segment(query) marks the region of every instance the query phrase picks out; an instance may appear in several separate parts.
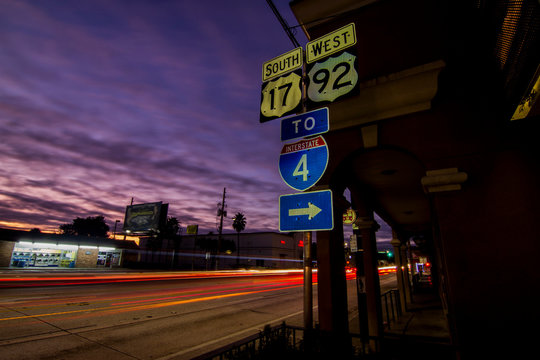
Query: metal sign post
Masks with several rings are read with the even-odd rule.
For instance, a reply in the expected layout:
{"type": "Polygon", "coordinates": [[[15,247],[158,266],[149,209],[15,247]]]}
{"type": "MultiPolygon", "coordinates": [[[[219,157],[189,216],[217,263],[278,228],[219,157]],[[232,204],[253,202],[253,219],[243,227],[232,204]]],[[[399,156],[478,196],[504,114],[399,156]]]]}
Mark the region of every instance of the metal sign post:
{"type": "MultiPolygon", "coordinates": [[[[312,233],[309,231],[305,232],[304,247],[304,315],[304,326],[306,333],[311,332],[313,325],[313,313],[312,306],[313,308],[312,291],[312,256],[311,252],[312,240],[312,233]]],[[[310,334],[305,337],[307,339],[311,339],[310,334]]]]}

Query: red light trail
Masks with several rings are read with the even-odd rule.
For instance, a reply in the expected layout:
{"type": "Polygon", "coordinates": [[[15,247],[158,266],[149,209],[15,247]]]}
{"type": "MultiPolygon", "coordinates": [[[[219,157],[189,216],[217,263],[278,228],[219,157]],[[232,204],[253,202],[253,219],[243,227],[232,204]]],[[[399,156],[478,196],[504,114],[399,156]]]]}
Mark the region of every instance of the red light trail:
{"type": "MultiPolygon", "coordinates": [[[[227,273],[217,274],[217,278],[224,276],[238,278],[239,281],[222,285],[198,286],[181,289],[162,289],[158,291],[147,291],[138,293],[120,294],[112,294],[104,298],[76,297],[78,304],[93,305],[89,308],[63,311],[59,310],[48,312],[41,311],[37,314],[27,314],[15,316],[11,316],[0,318],[0,322],[15,320],[87,313],[119,312],[134,311],[171,306],[190,303],[214,300],[231,297],[238,297],[260,293],[264,293],[301,287],[303,283],[302,272],[288,272],[278,275],[274,272],[263,276],[248,278],[246,273],[227,273]]],[[[80,282],[80,277],[50,277],[41,280],[46,281],[47,286],[59,284],[64,285],[72,285],[80,283],[87,284],[118,282],[183,279],[206,278],[215,273],[202,273],[200,274],[167,274],[162,278],[153,274],[152,276],[136,274],[132,274],[126,278],[115,276],[100,276],[92,278],[89,282],[80,282]]],[[[54,299],[19,301],[7,301],[2,303],[3,307],[14,311],[30,308],[34,311],[62,307],[73,304],[73,302],[66,303],[66,297],[59,297],[54,299]]],[[[27,278],[24,280],[33,282],[36,278],[27,278]]],[[[43,286],[45,282],[40,282],[40,285],[27,285],[30,286],[43,286]]]]}

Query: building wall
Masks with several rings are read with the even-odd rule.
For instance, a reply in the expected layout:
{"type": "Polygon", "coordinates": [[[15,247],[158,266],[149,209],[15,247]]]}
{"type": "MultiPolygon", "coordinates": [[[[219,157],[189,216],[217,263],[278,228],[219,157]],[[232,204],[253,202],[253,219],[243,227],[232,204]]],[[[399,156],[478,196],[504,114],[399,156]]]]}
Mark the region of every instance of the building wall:
{"type": "Polygon", "coordinates": [[[12,254],[14,248],[15,242],[10,241],[6,241],[0,240],[0,267],[9,267],[12,254]]]}
{"type": "MultiPolygon", "coordinates": [[[[240,233],[240,251],[235,250],[229,254],[220,254],[219,268],[233,268],[237,266],[246,267],[284,268],[302,268],[302,248],[298,246],[302,233],[283,233],[263,232],[261,233],[240,233]]],[[[217,240],[218,234],[210,235],[195,235],[182,236],[176,239],[164,239],[161,245],[161,249],[150,250],[145,248],[147,243],[142,238],[140,244],[142,249],[140,260],[142,266],[153,264],[156,266],[189,269],[214,269],[215,254],[209,253],[197,246],[194,249],[194,244],[197,240],[208,239],[217,240]]],[[[234,233],[222,234],[222,239],[231,241],[237,246],[239,237],[234,233]]]]}
{"type": "MultiPolygon", "coordinates": [[[[540,308],[537,304],[536,287],[540,280],[536,257],[540,249],[540,234],[537,224],[540,214],[539,205],[540,163],[534,154],[537,148],[538,118],[511,122],[508,109],[516,105],[505,101],[506,91],[492,48],[497,39],[496,15],[505,21],[503,5],[495,11],[493,5],[452,2],[436,2],[424,0],[406,1],[389,0],[374,2],[358,10],[312,26],[310,33],[312,40],[352,21],[356,24],[360,81],[366,81],[358,96],[329,105],[332,130],[338,117],[348,128],[339,133],[333,130],[325,136],[332,154],[325,176],[329,179],[346,158],[362,147],[361,124],[367,124],[376,129],[370,151],[390,149],[402,152],[416,158],[425,171],[452,168],[468,174],[460,190],[428,194],[436,249],[440,259],[441,288],[448,305],[450,324],[459,349],[479,349],[486,352],[503,348],[517,350],[530,344],[526,329],[530,320],[540,318],[540,308]],[[427,107],[389,116],[390,99],[401,100],[391,92],[369,92],[371,88],[390,83],[398,71],[405,71],[440,59],[444,65],[436,80],[436,92],[427,107]],[[532,255],[530,260],[519,260],[524,251],[532,255]],[[363,94],[375,94],[371,100],[362,102],[363,94]]],[[[308,24],[317,0],[292,2],[292,7],[300,23],[308,24]]],[[[411,82],[406,89],[394,92],[404,96],[417,93],[424,87],[411,82]]],[[[529,59],[534,71],[539,58],[529,59]]],[[[323,18],[323,13],[313,18],[323,18]]]]}
{"type": "Polygon", "coordinates": [[[98,249],[90,249],[80,248],[77,253],[77,259],[76,257],[75,267],[78,268],[93,268],[97,267],[98,251],[98,249]]]}
{"type": "Polygon", "coordinates": [[[540,249],[537,220],[540,216],[537,201],[540,197],[537,184],[540,184],[539,165],[531,156],[514,150],[507,150],[462,162],[463,167],[469,170],[471,181],[464,185],[463,192],[434,197],[441,242],[447,266],[445,274],[451,309],[455,319],[455,325],[459,330],[459,345],[479,347],[495,343],[526,342],[526,332],[516,333],[515,329],[526,329],[529,319],[540,318],[540,311],[531,284],[540,284],[540,273],[535,258],[540,249]],[[531,260],[522,259],[523,252],[531,254],[531,260]]]}
{"type": "Polygon", "coordinates": [[[536,224],[540,214],[537,201],[540,197],[540,164],[534,154],[532,134],[536,132],[530,124],[502,123],[489,97],[478,96],[478,102],[465,104],[462,99],[454,97],[441,98],[432,111],[386,122],[379,127],[379,140],[383,146],[393,146],[413,154],[421,161],[426,170],[456,168],[467,174],[467,180],[458,191],[429,194],[433,210],[433,220],[436,248],[441,258],[441,288],[448,304],[450,327],[454,329],[455,339],[458,346],[477,349],[495,342],[508,343],[517,340],[510,329],[525,328],[528,318],[540,316],[540,310],[528,294],[529,283],[540,283],[540,274],[534,261],[519,260],[523,251],[536,255],[540,250],[539,234],[536,224]],[[412,130],[407,132],[398,122],[404,122],[412,130]]]}
{"type": "MultiPolygon", "coordinates": [[[[28,231],[4,229],[0,228],[0,267],[7,267],[11,266],[10,261],[16,244],[19,242],[31,243],[23,245],[31,252],[34,247],[32,243],[39,243],[42,248],[53,250],[52,253],[68,257],[61,259],[61,263],[57,264],[49,258],[47,264],[42,266],[52,267],[57,265],[67,267],[74,261],[76,267],[88,267],[93,268],[97,266],[98,252],[97,246],[101,246],[103,251],[110,253],[116,251],[118,253],[124,249],[132,249],[128,258],[129,262],[137,261],[138,246],[132,241],[115,241],[111,239],[101,238],[96,238],[84,236],[79,237],[45,233],[33,233],[28,231]],[[106,251],[103,247],[109,248],[106,251]],[[73,254],[77,251],[77,255],[73,254]]],[[[113,266],[122,266],[122,257],[120,257],[120,264],[113,262],[113,266]]]]}

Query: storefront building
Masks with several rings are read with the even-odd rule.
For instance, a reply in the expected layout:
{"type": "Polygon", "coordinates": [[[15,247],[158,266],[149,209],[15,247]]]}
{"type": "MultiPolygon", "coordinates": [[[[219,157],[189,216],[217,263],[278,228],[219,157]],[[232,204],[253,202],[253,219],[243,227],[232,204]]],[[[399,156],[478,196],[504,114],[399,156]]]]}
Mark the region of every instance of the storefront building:
{"type": "Polygon", "coordinates": [[[0,267],[23,268],[85,268],[118,267],[122,266],[122,254],[124,249],[131,248],[137,248],[136,244],[131,241],[117,241],[106,238],[68,236],[53,234],[31,233],[23,231],[0,229],[0,267]]]}

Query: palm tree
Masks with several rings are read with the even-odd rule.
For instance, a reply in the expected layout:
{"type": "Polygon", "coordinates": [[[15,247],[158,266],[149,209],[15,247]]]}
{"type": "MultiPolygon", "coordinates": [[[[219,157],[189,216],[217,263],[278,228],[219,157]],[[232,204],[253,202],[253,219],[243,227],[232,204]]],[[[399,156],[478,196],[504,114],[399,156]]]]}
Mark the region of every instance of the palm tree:
{"type": "Polygon", "coordinates": [[[234,217],[232,226],[237,233],[237,265],[239,265],[239,251],[240,253],[239,236],[240,232],[244,230],[246,225],[246,219],[243,213],[239,212],[237,212],[234,217]]]}

